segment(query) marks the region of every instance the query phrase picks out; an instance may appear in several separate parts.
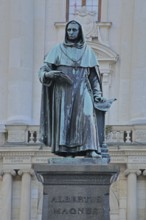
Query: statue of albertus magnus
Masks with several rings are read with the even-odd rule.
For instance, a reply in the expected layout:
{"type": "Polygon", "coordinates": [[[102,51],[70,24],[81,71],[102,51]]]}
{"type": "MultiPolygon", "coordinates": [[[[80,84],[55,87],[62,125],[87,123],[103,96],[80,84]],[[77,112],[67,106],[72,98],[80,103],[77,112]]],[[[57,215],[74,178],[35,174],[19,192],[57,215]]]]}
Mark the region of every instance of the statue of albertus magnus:
{"type": "Polygon", "coordinates": [[[40,139],[42,143],[52,148],[52,152],[58,155],[65,156],[82,156],[100,158],[101,156],[101,152],[99,142],[97,123],[96,115],[94,107],[94,102],[102,101],[104,99],[102,96],[101,82],[98,70],[98,62],[94,52],[85,42],[81,25],[73,20],[66,24],[64,42],[57,45],[45,56],[44,62],[39,72],[39,78],[42,85],[41,117],[40,120],[40,139]]]}

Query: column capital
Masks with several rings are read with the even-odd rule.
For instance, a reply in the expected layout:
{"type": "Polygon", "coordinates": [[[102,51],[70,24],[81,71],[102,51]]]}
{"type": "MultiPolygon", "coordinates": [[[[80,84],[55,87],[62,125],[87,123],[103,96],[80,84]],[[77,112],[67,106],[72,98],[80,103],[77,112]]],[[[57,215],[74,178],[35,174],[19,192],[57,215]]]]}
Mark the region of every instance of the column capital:
{"type": "Polygon", "coordinates": [[[137,169],[127,169],[127,171],[126,169],[124,173],[126,177],[130,174],[135,174],[137,176],[141,175],[143,173],[139,170],[137,169]]]}
{"type": "Polygon", "coordinates": [[[18,175],[22,176],[25,172],[26,173],[32,176],[35,174],[33,169],[27,169],[23,168],[25,169],[21,169],[18,171],[18,175]]]}
{"type": "Polygon", "coordinates": [[[9,175],[15,176],[16,175],[16,171],[12,169],[2,169],[0,172],[0,176],[2,176],[6,174],[11,174],[9,175]]]}

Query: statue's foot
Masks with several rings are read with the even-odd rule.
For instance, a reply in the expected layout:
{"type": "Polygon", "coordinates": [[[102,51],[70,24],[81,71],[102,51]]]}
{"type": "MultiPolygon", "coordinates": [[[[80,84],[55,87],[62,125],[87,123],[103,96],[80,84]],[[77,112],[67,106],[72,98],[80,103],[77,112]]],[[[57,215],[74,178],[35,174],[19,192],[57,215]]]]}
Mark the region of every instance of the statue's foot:
{"type": "Polygon", "coordinates": [[[101,154],[99,154],[94,151],[87,151],[86,156],[86,157],[97,158],[102,158],[101,154]]]}

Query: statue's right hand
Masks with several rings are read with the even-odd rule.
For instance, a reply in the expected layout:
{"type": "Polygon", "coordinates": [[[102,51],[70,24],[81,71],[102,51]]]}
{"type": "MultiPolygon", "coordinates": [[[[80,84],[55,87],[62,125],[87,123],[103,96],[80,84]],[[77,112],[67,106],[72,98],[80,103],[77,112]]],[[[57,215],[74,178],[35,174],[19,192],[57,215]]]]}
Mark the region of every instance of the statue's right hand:
{"type": "Polygon", "coordinates": [[[45,77],[47,77],[53,79],[54,79],[60,76],[60,72],[61,73],[63,72],[56,70],[52,70],[48,72],[45,72],[45,77]]]}

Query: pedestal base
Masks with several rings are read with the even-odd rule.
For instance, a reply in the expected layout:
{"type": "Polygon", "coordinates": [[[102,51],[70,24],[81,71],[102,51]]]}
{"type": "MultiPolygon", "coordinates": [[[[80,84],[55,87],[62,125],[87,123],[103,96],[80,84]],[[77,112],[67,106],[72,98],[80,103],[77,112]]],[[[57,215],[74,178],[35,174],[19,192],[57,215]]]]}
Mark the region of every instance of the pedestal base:
{"type": "Polygon", "coordinates": [[[40,180],[40,174],[43,178],[44,191],[43,210],[43,214],[42,219],[45,220],[105,220],[109,220],[109,192],[110,180],[111,176],[117,172],[117,170],[114,166],[107,164],[102,164],[102,160],[98,159],[89,159],[83,158],[79,159],[65,158],[58,159],[50,159],[46,165],[45,164],[39,165],[35,164],[34,167],[39,180],[40,180]]]}

